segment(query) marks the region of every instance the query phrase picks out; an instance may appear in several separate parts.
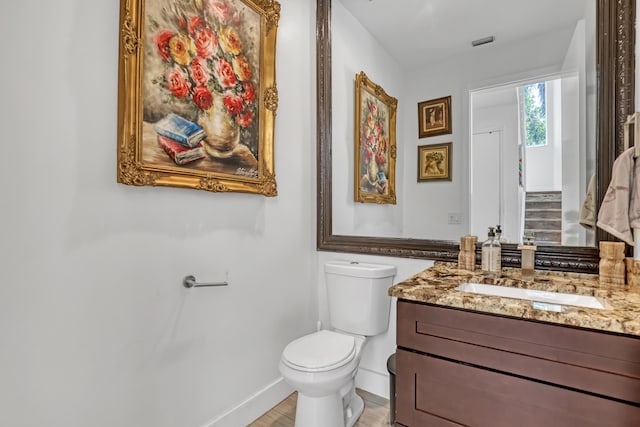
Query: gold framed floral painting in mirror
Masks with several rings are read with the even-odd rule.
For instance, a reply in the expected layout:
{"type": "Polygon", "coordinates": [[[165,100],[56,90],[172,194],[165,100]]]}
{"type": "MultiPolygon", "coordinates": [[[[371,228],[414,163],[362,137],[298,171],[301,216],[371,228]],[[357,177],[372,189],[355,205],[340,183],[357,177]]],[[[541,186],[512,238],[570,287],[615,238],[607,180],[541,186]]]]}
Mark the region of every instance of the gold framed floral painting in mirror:
{"type": "Polygon", "coordinates": [[[451,167],[452,161],[451,156],[452,142],[429,145],[418,146],[418,173],[417,182],[442,181],[452,181],[451,167]]]}
{"type": "Polygon", "coordinates": [[[274,167],[274,123],[278,100],[275,76],[275,48],[280,6],[275,0],[121,0],[118,100],[118,182],[130,185],[176,186],[218,192],[236,191],[273,196],[277,195],[274,167]]]}
{"type": "Polygon", "coordinates": [[[420,102],[418,106],[419,132],[419,138],[422,138],[452,133],[451,114],[451,96],[420,102]]]}
{"type": "Polygon", "coordinates": [[[396,121],[397,99],[387,94],[382,87],[374,83],[362,71],[356,75],[355,86],[355,192],[355,201],[362,202],[385,204],[396,204],[395,183],[396,137],[396,121]]]}

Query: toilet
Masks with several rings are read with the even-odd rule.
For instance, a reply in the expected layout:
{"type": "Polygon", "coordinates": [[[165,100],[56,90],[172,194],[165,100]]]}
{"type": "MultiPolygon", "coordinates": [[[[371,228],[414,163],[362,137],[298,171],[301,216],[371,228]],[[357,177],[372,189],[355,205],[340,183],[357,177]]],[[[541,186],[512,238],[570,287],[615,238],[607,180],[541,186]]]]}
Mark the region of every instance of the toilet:
{"type": "Polygon", "coordinates": [[[352,427],[364,409],[364,402],[355,392],[355,377],[367,338],[386,332],[388,325],[391,299],[387,293],[396,272],[395,266],[344,261],[335,261],[325,264],[330,330],[323,330],[301,337],[289,343],[283,351],[279,365],[280,372],[287,383],[298,391],[295,427],[352,427]]]}

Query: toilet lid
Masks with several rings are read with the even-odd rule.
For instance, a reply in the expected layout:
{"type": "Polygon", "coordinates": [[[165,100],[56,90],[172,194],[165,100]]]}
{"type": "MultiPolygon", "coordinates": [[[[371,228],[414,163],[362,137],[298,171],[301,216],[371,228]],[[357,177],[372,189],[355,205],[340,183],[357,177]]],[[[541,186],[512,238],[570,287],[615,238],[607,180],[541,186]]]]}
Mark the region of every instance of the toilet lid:
{"type": "Polygon", "coordinates": [[[293,368],[308,371],[312,371],[329,370],[343,365],[352,360],[355,354],[355,341],[354,337],[326,330],[322,330],[300,338],[290,343],[283,351],[283,361],[293,368]]]}

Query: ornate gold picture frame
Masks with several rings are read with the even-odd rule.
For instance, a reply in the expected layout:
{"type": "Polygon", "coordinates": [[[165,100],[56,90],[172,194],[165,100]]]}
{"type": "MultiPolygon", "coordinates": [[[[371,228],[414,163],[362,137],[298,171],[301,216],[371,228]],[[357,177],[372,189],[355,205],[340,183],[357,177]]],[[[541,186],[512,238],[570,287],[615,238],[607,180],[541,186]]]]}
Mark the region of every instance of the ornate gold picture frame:
{"type": "Polygon", "coordinates": [[[117,180],[122,184],[184,187],[216,192],[242,192],[277,196],[274,166],[274,123],[278,100],[275,75],[275,53],[280,4],[273,0],[120,0],[120,42],[119,51],[117,180]]]}
{"type": "Polygon", "coordinates": [[[396,121],[397,99],[387,94],[382,87],[370,81],[363,71],[356,75],[355,94],[355,182],[354,198],[356,202],[363,202],[385,204],[396,204],[395,181],[396,137],[396,121]]]}

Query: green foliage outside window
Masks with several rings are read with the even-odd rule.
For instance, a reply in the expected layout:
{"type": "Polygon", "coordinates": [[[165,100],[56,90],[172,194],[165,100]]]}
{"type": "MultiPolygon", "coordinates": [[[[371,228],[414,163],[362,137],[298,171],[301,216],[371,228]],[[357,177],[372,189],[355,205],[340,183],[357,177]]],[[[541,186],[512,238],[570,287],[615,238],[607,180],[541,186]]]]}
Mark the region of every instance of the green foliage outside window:
{"type": "Polygon", "coordinates": [[[526,129],[525,146],[542,146],[547,144],[546,100],[545,91],[546,87],[544,82],[538,82],[524,87],[525,121],[526,129]]]}

